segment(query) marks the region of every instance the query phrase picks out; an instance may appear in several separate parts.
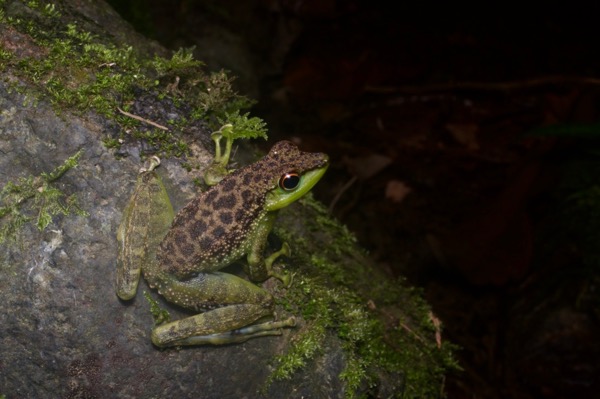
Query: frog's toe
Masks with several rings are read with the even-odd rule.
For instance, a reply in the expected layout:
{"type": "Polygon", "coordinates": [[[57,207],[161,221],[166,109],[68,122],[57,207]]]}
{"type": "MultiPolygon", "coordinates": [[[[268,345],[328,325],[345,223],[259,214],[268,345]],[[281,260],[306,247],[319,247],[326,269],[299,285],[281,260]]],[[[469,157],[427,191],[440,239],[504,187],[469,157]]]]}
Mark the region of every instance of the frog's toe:
{"type": "Polygon", "coordinates": [[[295,327],[297,324],[296,318],[292,316],[287,319],[283,321],[285,327],[295,327]]]}
{"type": "Polygon", "coordinates": [[[281,281],[284,287],[287,288],[291,286],[295,273],[281,273],[271,272],[269,276],[274,277],[281,281]]]}
{"type": "Polygon", "coordinates": [[[295,272],[293,273],[285,274],[284,278],[285,279],[281,281],[283,282],[285,288],[289,288],[292,284],[296,274],[295,272]]]}
{"type": "Polygon", "coordinates": [[[160,165],[161,161],[159,157],[155,155],[150,158],[148,166],[140,168],[139,173],[151,172],[152,171],[157,167],[160,165]]]}
{"type": "Polygon", "coordinates": [[[280,250],[281,255],[286,255],[284,256],[290,257],[291,255],[291,248],[287,242],[284,242],[280,250]]]}

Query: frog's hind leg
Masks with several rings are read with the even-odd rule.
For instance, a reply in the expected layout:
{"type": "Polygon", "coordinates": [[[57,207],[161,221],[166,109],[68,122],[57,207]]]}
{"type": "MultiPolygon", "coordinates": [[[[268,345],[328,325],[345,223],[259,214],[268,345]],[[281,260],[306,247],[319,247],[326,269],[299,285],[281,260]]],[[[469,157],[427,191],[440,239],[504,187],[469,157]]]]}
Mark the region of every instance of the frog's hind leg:
{"type": "Polygon", "coordinates": [[[271,321],[263,323],[243,326],[269,314],[264,312],[260,305],[242,304],[227,306],[189,317],[184,319],[159,326],[152,331],[152,342],[159,347],[193,345],[218,345],[240,343],[253,338],[269,335],[281,335],[281,328],[295,326],[295,319],[292,317],[282,321],[271,321]],[[222,329],[226,330],[223,332],[215,332],[222,329]]]}
{"type": "Polygon", "coordinates": [[[238,343],[244,342],[252,338],[270,335],[282,335],[282,328],[293,327],[296,325],[296,321],[294,317],[289,318],[281,321],[271,321],[263,323],[250,325],[246,327],[231,331],[204,336],[194,336],[186,339],[180,342],[179,345],[199,345],[210,344],[214,345],[238,343]]]}
{"type": "Polygon", "coordinates": [[[149,169],[143,169],[138,176],[136,186],[125,210],[117,232],[118,253],[117,264],[117,295],[124,300],[132,299],[136,294],[141,271],[143,264],[154,265],[155,251],[163,237],[165,236],[174,217],[174,213],[168,195],[160,178],[154,170],[159,163],[158,157],[150,163],[149,169]]]}
{"type": "Polygon", "coordinates": [[[156,327],[152,333],[152,340],[155,345],[160,347],[186,345],[221,344],[229,344],[243,342],[251,338],[268,335],[281,335],[281,328],[294,326],[296,321],[292,318],[282,321],[272,321],[253,325],[257,320],[273,315],[273,298],[267,291],[241,278],[227,273],[214,272],[201,274],[187,281],[173,280],[159,288],[159,292],[169,301],[191,309],[214,308],[203,313],[156,327]]]}

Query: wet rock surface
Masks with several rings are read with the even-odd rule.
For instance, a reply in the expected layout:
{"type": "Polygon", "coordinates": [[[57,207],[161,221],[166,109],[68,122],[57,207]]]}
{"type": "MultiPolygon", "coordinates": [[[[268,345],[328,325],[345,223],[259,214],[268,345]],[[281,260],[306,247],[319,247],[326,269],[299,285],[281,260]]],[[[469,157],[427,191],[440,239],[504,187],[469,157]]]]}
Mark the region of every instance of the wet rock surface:
{"type": "MultiPolygon", "coordinates": [[[[83,209],[89,213],[89,217],[57,216],[46,230],[41,231],[28,223],[15,239],[2,245],[0,253],[0,281],[3,309],[0,314],[2,355],[0,362],[2,393],[10,397],[181,397],[256,397],[271,371],[269,362],[289,344],[291,331],[286,331],[283,336],[252,340],[244,344],[221,347],[159,350],[152,346],[149,336],[153,323],[148,304],[141,293],[149,288],[142,282],[136,299],[129,303],[120,302],[114,292],[116,248],[115,232],[141,163],[134,147],[130,156],[118,160],[99,141],[103,130],[102,122],[65,115],[57,117],[52,109],[43,104],[24,108],[22,95],[9,94],[3,87],[0,91],[2,113],[2,131],[0,137],[0,180],[2,185],[28,175],[35,175],[52,170],[78,151],[84,150],[78,165],[56,181],[56,186],[68,195],[76,194],[83,209]]],[[[340,390],[340,383],[336,381],[343,362],[339,346],[333,345],[330,353],[322,359],[326,372],[321,367],[319,375],[327,380],[304,387],[304,394],[312,394],[317,387],[324,395],[335,397],[340,390]]],[[[184,175],[175,162],[165,162],[162,173],[175,177],[184,175]]],[[[291,391],[277,383],[272,387],[273,397],[290,397],[291,391]]],[[[174,197],[179,206],[186,199],[174,197]]],[[[189,181],[178,188],[189,189],[189,181]]],[[[170,181],[172,187],[179,183],[170,181]]]]}
{"type": "MultiPolygon", "coordinates": [[[[101,140],[115,136],[116,124],[89,112],[73,112],[52,107],[46,99],[33,96],[28,90],[27,83],[7,74],[0,84],[0,188],[24,178],[50,172],[80,151],[79,165],[51,183],[67,196],[76,196],[80,206],[89,216],[55,215],[47,228],[41,231],[35,226],[36,208],[29,198],[19,209],[34,222],[23,225],[14,239],[0,244],[0,296],[3,308],[0,314],[0,394],[7,397],[114,398],[166,397],[187,398],[247,398],[344,397],[344,384],[340,376],[348,362],[342,341],[330,332],[316,357],[289,380],[275,382],[267,388],[266,382],[274,367],[275,356],[285,353],[294,346],[294,338],[305,325],[284,331],[282,336],[255,339],[239,345],[159,350],[151,345],[150,334],[153,324],[149,303],[143,298],[143,291],[152,291],[141,281],[136,299],[125,303],[115,295],[116,231],[143,161],[139,155],[149,149],[132,140],[117,151],[106,149],[101,140]]],[[[72,17],[81,20],[80,27],[101,36],[103,27],[115,39],[141,40],[102,2],[64,1],[73,11],[72,17]]],[[[165,159],[159,170],[176,209],[181,208],[194,194],[193,176],[174,160],[165,159]]],[[[400,393],[393,388],[403,385],[402,376],[373,369],[379,380],[377,389],[380,397],[400,393]]],[[[194,133],[198,152],[213,153],[203,147],[209,140],[208,133],[200,127],[194,133]]],[[[161,302],[175,320],[190,314],[161,302]]],[[[7,2],[7,10],[14,14],[22,2],[7,2]]],[[[283,291],[275,282],[269,281],[264,285],[271,290],[283,291]]],[[[137,106],[151,94],[142,93],[133,109],[142,112],[137,106]]],[[[150,54],[156,45],[138,42],[150,54]]],[[[43,58],[43,49],[33,49],[34,53],[43,58]]],[[[389,325],[397,324],[397,318],[389,316],[389,325]]],[[[410,364],[407,368],[417,369],[423,366],[410,364]]],[[[295,224],[302,224],[302,218],[295,217],[295,224]]],[[[407,301],[402,301],[402,310],[408,307],[407,301]]],[[[353,263],[365,267],[360,259],[353,263]]],[[[12,28],[2,27],[5,34],[12,28]]],[[[385,304],[397,310],[397,305],[385,304]]]]}

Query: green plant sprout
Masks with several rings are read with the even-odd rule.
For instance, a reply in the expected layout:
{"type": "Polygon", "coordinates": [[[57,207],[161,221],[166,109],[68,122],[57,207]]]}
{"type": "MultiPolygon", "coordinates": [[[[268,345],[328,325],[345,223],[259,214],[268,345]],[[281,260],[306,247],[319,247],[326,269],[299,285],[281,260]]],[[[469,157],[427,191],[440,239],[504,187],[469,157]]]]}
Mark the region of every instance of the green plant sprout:
{"type": "Polygon", "coordinates": [[[230,114],[226,113],[224,118],[217,118],[218,122],[222,125],[220,129],[212,133],[211,137],[215,143],[215,155],[213,163],[207,168],[204,174],[204,179],[207,185],[211,186],[217,184],[222,178],[228,174],[227,167],[229,161],[234,140],[245,138],[259,138],[267,139],[266,123],[259,118],[255,117],[249,118],[247,113],[241,116],[238,110],[230,114]],[[225,137],[225,148],[222,152],[221,145],[221,140],[225,137]]]}
{"type": "Polygon", "coordinates": [[[37,176],[31,176],[20,178],[17,183],[9,182],[0,190],[0,243],[14,238],[21,227],[27,223],[33,220],[40,231],[44,230],[51,222],[53,217],[58,214],[68,215],[74,213],[80,216],[89,216],[86,212],[79,207],[77,197],[73,195],[69,196],[52,184],[69,170],[76,167],[82,152],[80,151],[70,157],[62,164],[49,173],[44,172],[37,176]]]}

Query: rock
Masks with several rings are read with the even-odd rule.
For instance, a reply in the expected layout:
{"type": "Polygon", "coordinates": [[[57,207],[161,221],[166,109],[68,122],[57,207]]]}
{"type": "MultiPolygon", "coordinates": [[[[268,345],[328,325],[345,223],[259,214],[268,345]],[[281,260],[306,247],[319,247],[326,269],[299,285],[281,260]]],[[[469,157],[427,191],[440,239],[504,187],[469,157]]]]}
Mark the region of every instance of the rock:
{"type": "MultiPolygon", "coordinates": [[[[421,320],[428,308],[407,292],[402,303],[389,300],[382,309],[379,290],[386,280],[368,268],[355,244],[346,240],[349,249],[323,248],[347,256],[338,258],[334,277],[324,276],[312,260],[324,262],[327,257],[314,249],[313,256],[290,261],[290,269],[297,265],[297,280],[288,293],[276,282],[269,281],[264,285],[284,303],[287,295],[293,296],[286,311],[298,311],[299,328],[285,330],[281,336],[258,338],[239,345],[158,350],[149,340],[153,322],[143,290],[158,298],[142,281],[136,299],[122,303],[115,294],[116,230],[142,164],[139,141],[130,140],[117,151],[106,148],[102,139],[116,136],[120,127],[113,121],[89,109],[84,111],[54,106],[50,97],[35,91],[27,77],[5,70],[0,85],[0,189],[23,178],[49,173],[81,150],[78,164],[50,184],[68,197],[74,195],[88,216],[56,214],[47,228],[40,231],[35,225],[37,205],[33,198],[23,201],[19,209],[34,221],[23,225],[14,239],[0,243],[0,293],[3,309],[0,315],[0,397],[121,398],[161,397],[190,398],[252,398],[349,397],[355,392],[380,397],[400,396],[408,383],[411,390],[438,392],[444,365],[450,355],[445,348],[432,356],[429,350],[436,347],[433,331],[413,325],[410,334],[398,326],[408,326],[408,320],[421,320]],[[357,325],[347,327],[332,319],[325,323],[324,335],[310,355],[300,355],[307,364],[290,372],[291,378],[269,382],[281,356],[302,345],[300,337],[319,321],[318,317],[299,307],[317,300],[314,287],[333,293],[324,311],[345,313],[344,303],[336,295],[354,295],[347,320],[356,320],[357,325]],[[400,331],[415,348],[415,356],[408,357],[398,373],[362,360],[372,346],[382,359],[394,352],[406,354],[406,342],[395,338],[400,331]],[[386,330],[375,335],[353,336],[358,325],[372,317],[385,319],[386,330]],[[345,269],[359,268],[371,277],[358,279],[360,287],[345,287],[352,279],[335,279],[345,269]],[[365,379],[352,379],[347,370],[360,371],[365,379]],[[425,374],[423,383],[409,376],[425,374]]],[[[71,17],[81,29],[88,27],[105,40],[128,41],[140,47],[140,54],[166,53],[137,35],[104,2],[55,1],[62,18],[71,17]]],[[[194,195],[193,177],[175,160],[166,159],[159,169],[177,210],[194,195]]],[[[43,59],[45,51],[41,44],[6,21],[0,23],[3,33],[3,47],[18,57],[33,56],[43,59]],[[27,46],[13,47],[8,45],[24,40],[27,46]]],[[[25,20],[45,15],[49,10],[32,10],[19,1],[6,1],[7,14],[25,20]]],[[[337,230],[324,231],[324,226],[303,236],[306,242],[333,242],[337,230]]],[[[287,228],[300,228],[290,236],[300,238],[307,227],[304,216],[288,216],[287,228]]],[[[195,126],[197,153],[207,152],[208,132],[204,126],[195,126]]],[[[189,314],[160,300],[176,319],[189,314]]],[[[295,212],[308,215],[300,206],[295,212]]],[[[304,245],[298,238],[295,248],[304,245]]]]}

